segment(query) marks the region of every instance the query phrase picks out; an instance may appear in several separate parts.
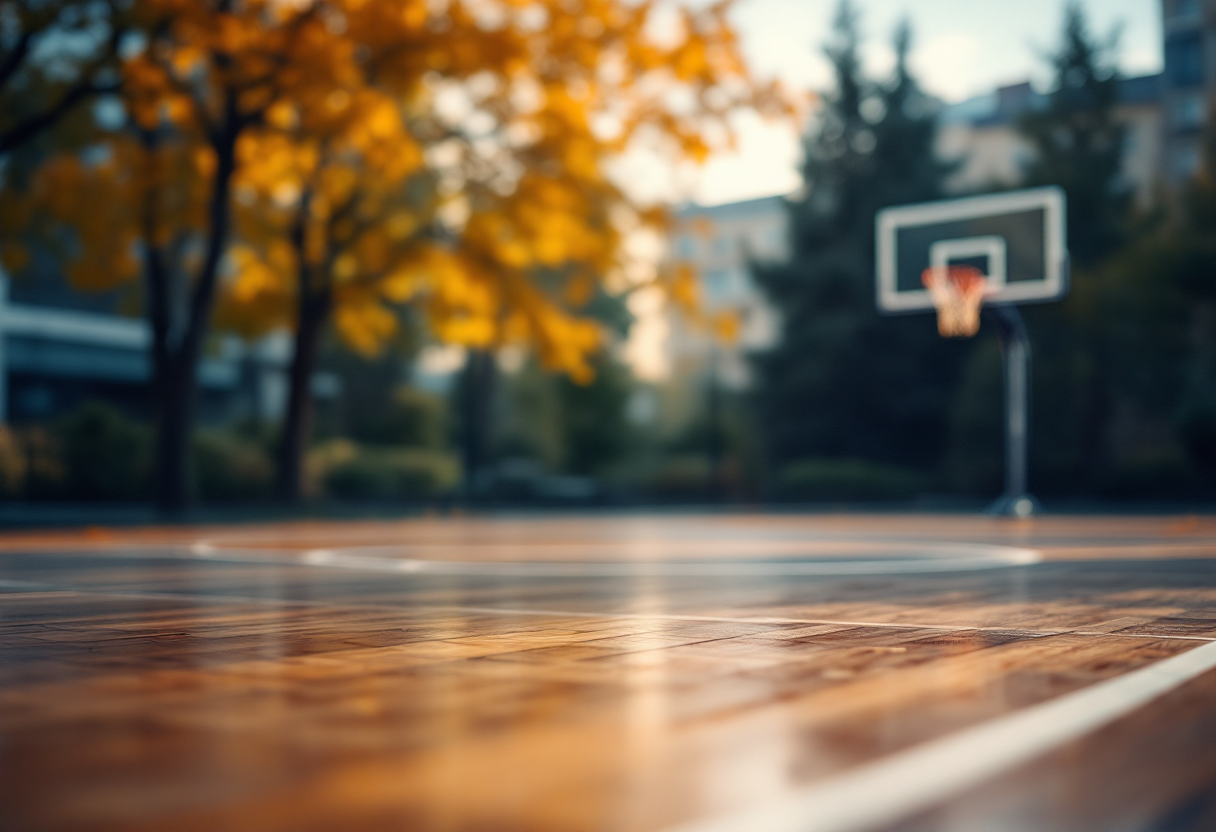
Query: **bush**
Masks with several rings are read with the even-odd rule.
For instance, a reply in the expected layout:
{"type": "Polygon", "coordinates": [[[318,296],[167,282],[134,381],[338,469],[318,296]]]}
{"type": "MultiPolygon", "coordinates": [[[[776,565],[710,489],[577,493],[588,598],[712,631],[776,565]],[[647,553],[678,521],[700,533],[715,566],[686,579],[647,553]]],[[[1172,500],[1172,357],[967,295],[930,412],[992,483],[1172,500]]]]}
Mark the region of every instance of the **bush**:
{"type": "MultiPolygon", "coordinates": [[[[42,500],[122,500],[145,499],[150,495],[154,453],[152,430],[104,403],[91,401],[48,427],[33,425],[12,431],[0,424],[0,497],[42,500]]],[[[245,500],[268,495],[274,471],[263,441],[239,431],[198,431],[191,447],[195,491],[206,500],[245,500]]]]}
{"type": "Polygon", "coordinates": [[[144,426],[125,417],[111,406],[98,402],[89,402],[59,422],[54,429],[60,451],[67,496],[74,499],[135,499],[148,494],[152,464],[152,444],[150,431],[144,426]]]}
{"type": "Polygon", "coordinates": [[[693,453],[667,455],[660,459],[645,483],[646,490],[662,499],[704,499],[711,495],[713,490],[713,480],[710,462],[707,456],[693,453]]]}
{"type": "Polygon", "coordinates": [[[409,386],[399,386],[393,393],[390,406],[386,409],[383,442],[388,444],[420,448],[439,449],[445,444],[445,402],[437,396],[409,386]]]}
{"type": "Polygon", "coordinates": [[[24,477],[20,485],[20,496],[25,499],[62,499],[65,495],[66,481],[61,444],[56,436],[42,426],[29,426],[19,430],[16,435],[20,451],[24,459],[23,473],[24,477]]]}
{"type": "Polygon", "coordinates": [[[1186,411],[1179,421],[1179,434],[1193,464],[1207,475],[1216,474],[1216,407],[1209,406],[1192,408],[1186,411]]]}
{"type": "Polygon", "coordinates": [[[19,437],[8,426],[0,425],[0,497],[13,498],[21,495],[25,486],[28,464],[25,452],[19,437]]]}
{"type": "Polygon", "coordinates": [[[805,460],[789,464],[782,471],[781,480],[782,490],[785,496],[802,499],[840,501],[900,500],[912,498],[924,488],[923,477],[906,470],[858,460],[826,460],[805,460]]]}
{"type": "Polygon", "coordinates": [[[1175,500],[1203,498],[1210,494],[1210,487],[1205,481],[1206,477],[1178,453],[1162,450],[1155,453],[1141,453],[1119,461],[1103,472],[1096,484],[1097,495],[1101,498],[1119,500],[1154,500],[1158,499],[1175,500]]]}
{"type": "Polygon", "coordinates": [[[343,389],[351,395],[343,404],[345,411],[337,431],[357,442],[378,445],[437,449],[442,448],[446,440],[446,421],[445,402],[441,397],[407,385],[368,387],[366,378],[356,389],[343,389]]]}
{"type": "Polygon", "coordinates": [[[324,469],[321,477],[328,494],[345,499],[401,499],[439,496],[451,490],[459,480],[459,467],[454,458],[447,454],[428,450],[373,447],[358,448],[342,442],[348,453],[335,453],[335,448],[321,449],[317,457],[329,461],[320,463],[324,469]]]}
{"type": "Polygon", "coordinates": [[[195,486],[198,494],[203,500],[226,501],[241,501],[265,497],[270,493],[274,473],[272,461],[262,445],[248,438],[233,433],[203,430],[196,433],[192,447],[195,486]]]}

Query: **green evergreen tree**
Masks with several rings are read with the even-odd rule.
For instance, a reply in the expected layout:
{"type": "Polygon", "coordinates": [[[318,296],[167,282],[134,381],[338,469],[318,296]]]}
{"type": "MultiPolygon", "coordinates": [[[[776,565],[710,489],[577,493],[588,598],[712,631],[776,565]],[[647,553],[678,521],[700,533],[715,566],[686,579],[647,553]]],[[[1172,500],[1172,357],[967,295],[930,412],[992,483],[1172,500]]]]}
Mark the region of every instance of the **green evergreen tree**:
{"type": "Polygon", "coordinates": [[[1060,185],[1068,196],[1068,231],[1070,252],[1075,265],[1083,269],[1094,266],[1113,253],[1127,234],[1126,222],[1131,199],[1130,189],[1121,177],[1126,129],[1115,117],[1120,80],[1113,58],[1113,44],[1100,44],[1090,35],[1082,6],[1074,0],[1066,6],[1063,36],[1059,49],[1051,58],[1056,76],[1045,108],[1025,114],[1020,127],[1033,146],[1034,159],[1026,171],[1025,185],[1060,185]]]}
{"type": "Polygon", "coordinates": [[[849,0],[843,0],[836,15],[834,36],[825,50],[835,70],[835,91],[825,96],[817,124],[805,144],[804,195],[790,205],[791,258],[785,263],[754,268],[756,278],[783,316],[782,340],[774,350],[757,357],[759,408],[771,459],[786,464],[799,459],[851,459],[925,470],[935,468],[945,447],[947,404],[965,347],[939,339],[932,317],[879,318],[874,305],[874,218],[879,207],[938,198],[950,169],[934,157],[935,109],[911,76],[907,61],[911,37],[906,23],[896,34],[897,67],[892,81],[881,86],[868,83],[860,69],[857,13],[849,0]]]}
{"type": "Polygon", "coordinates": [[[1166,227],[1164,233],[1138,247],[1135,273],[1141,285],[1147,286],[1156,308],[1169,307],[1173,313],[1163,327],[1142,333],[1139,341],[1129,346],[1134,349],[1151,341],[1152,357],[1171,360],[1169,378],[1177,384],[1178,396],[1168,403],[1177,405],[1174,417],[1178,437],[1191,466],[1209,491],[1216,485],[1216,237],[1211,230],[1216,227],[1216,129],[1211,118],[1204,139],[1205,163],[1197,175],[1183,189],[1179,206],[1180,216],[1166,227]],[[1172,354],[1161,356],[1162,348],[1173,347],[1172,354]]]}
{"type": "Polygon", "coordinates": [[[880,196],[882,204],[904,204],[941,197],[945,179],[957,168],[956,164],[940,160],[934,153],[938,127],[934,102],[922,91],[910,72],[908,62],[912,39],[911,24],[905,19],[896,29],[893,46],[897,57],[893,80],[881,92],[882,116],[875,126],[874,170],[881,189],[880,196]]]}
{"type": "Polygon", "coordinates": [[[1115,115],[1120,81],[1115,67],[1114,38],[1104,45],[1091,34],[1082,8],[1076,1],[1066,5],[1060,44],[1049,58],[1055,75],[1045,108],[1025,115],[1020,126],[1035,152],[1025,176],[1025,186],[1059,185],[1068,199],[1068,242],[1072,266],[1072,295],[1063,303],[1027,310],[1026,315],[1036,356],[1033,422],[1032,469],[1042,493],[1100,493],[1112,463],[1111,428],[1120,403],[1126,396],[1120,392],[1116,315],[1127,283],[1112,272],[1119,250],[1128,243],[1131,192],[1121,176],[1126,131],[1115,115]]]}
{"type": "MultiPolygon", "coordinates": [[[[1068,195],[1068,234],[1073,267],[1071,295],[1062,303],[1023,309],[1034,349],[1031,487],[1042,496],[1132,497],[1177,496],[1195,485],[1194,473],[1186,470],[1184,445],[1193,445],[1199,458],[1209,443],[1206,396],[1198,392],[1188,398],[1187,389],[1203,390],[1206,378],[1191,357],[1197,299],[1189,299],[1179,279],[1188,268],[1185,243],[1165,237],[1145,222],[1134,222],[1130,191],[1122,176],[1124,129],[1117,116],[1119,82],[1111,40],[1104,44],[1091,34],[1081,7],[1073,2],[1066,7],[1059,48],[1049,57],[1055,78],[1045,106],[1025,116],[1020,126],[1036,154],[1026,171],[1024,185],[1060,185],[1068,195]],[[1168,429],[1171,422],[1182,423],[1174,436],[1168,429]]],[[[992,382],[1000,374],[994,350],[976,351],[955,403],[950,456],[956,484],[991,483],[1000,466],[1001,409],[992,382]]]]}

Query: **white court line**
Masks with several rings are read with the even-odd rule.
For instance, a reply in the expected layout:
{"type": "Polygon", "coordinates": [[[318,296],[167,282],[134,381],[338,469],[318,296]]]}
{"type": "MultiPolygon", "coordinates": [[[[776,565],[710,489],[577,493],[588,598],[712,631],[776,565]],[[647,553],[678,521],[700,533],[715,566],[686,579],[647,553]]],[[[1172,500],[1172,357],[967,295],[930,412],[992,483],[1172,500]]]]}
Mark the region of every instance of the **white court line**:
{"type": "MultiPolygon", "coordinates": [[[[537,577],[765,577],[893,575],[998,569],[1040,563],[1043,555],[1038,550],[1004,545],[946,542],[896,546],[884,541],[850,541],[854,544],[888,548],[898,557],[830,559],[812,540],[806,559],[762,560],[758,559],[670,560],[652,558],[596,561],[503,559],[471,561],[436,558],[377,556],[387,552],[425,551],[436,547],[384,545],[306,549],[267,549],[247,550],[204,539],[189,545],[185,550],[197,558],[235,562],[296,562],[321,567],[367,571],[456,576],[537,577]]],[[[627,551],[627,547],[595,544],[596,550],[627,551]]],[[[582,544],[561,544],[561,548],[582,552],[582,544]]],[[[514,544],[507,548],[528,549],[514,544]]],[[[783,555],[797,554],[787,549],[783,555]]]]}
{"type": "MultiPolygon", "coordinates": [[[[918,745],[796,790],[788,797],[748,810],[683,825],[668,832],[858,832],[893,823],[938,804],[1118,720],[1216,667],[1216,643],[1209,643],[1141,669],[962,731],[918,745]]],[[[414,609],[436,609],[506,615],[525,615],[656,620],[691,620],[745,623],[817,623],[909,629],[982,630],[986,628],[775,618],[733,618],[710,616],[581,612],[425,605],[414,609]]],[[[325,607],[349,606],[340,602],[291,601],[284,599],[230,597],[168,593],[129,593],[137,597],[154,596],[212,602],[229,600],[325,607]]],[[[29,588],[41,585],[23,581],[0,581],[0,585],[29,588]]],[[[119,595],[123,593],[71,588],[86,593],[119,595]]],[[[358,604],[354,606],[395,609],[399,606],[358,604]]],[[[1147,639],[1199,638],[1144,635],[1147,639]]],[[[1093,633],[1097,637],[1123,634],[1093,633]]],[[[42,585],[54,591],[67,588],[42,585]]]]}
{"type": "Polygon", "coordinates": [[[818,782],[765,806],[678,826],[667,832],[860,832],[900,821],[1114,722],[1188,682],[1216,668],[1216,643],[1208,643],[1141,669],[988,722],[902,751],[818,782]]]}
{"type": "Polygon", "coordinates": [[[928,556],[903,556],[884,559],[826,559],[822,557],[799,560],[742,560],[686,561],[674,560],[574,561],[473,561],[380,557],[353,553],[368,550],[383,551],[385,547],[354,547],[331,549],[246,551],[219,547],[205,541],[192,544],[187,551],[197,558],[238,562],[296,562],[318,567],[396,573],[481,577],[768,577],[893,575],[998,569],[1040,563],[1042,553],[1033,549],[986,544],[943,543],[920,546],[913,550],[932,553],[928,556]]]}

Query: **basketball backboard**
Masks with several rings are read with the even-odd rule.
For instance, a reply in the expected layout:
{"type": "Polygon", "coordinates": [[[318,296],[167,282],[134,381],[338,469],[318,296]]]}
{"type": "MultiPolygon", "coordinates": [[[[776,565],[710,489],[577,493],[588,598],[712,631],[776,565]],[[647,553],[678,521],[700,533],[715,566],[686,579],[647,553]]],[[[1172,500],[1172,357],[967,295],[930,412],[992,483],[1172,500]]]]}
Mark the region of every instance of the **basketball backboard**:
{"type": "Polygon", "coordinates": [[[879,212],[876,219],[877,249],[877,299],[879,310],[890,314],[934,309],[934,301],[923,280],[927,269],[972,266],[985,276],[983,304],[1011,304],[1057,300],[1067,293],[1068,263],[1065,222],[1065,195],[1060,188],[1049,187],[888,208],[879,212]]]}

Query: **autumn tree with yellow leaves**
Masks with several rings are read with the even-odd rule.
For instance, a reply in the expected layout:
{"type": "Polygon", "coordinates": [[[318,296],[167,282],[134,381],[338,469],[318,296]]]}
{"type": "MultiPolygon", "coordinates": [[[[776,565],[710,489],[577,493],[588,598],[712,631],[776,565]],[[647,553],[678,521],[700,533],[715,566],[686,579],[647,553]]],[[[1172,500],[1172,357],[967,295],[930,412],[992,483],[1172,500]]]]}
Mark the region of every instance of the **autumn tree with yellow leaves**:
{"type": "MultiPolygon", "coordinates": [[[[126,117],[118,129],[99,131],[88,159],[77,154],[52,160],[37,177],[25,204],[6,192],[3,214],[29,220],[41,211],[70,226],[77,236],[69,274],[78,285],[97,289],[142,277],[145,308],[152,332],[151,359],[156,415],[156,498],[162,509],[177,510],[188,502],[188,451],[194,416],[198,367],[231,237],[233,184],[246,138],[264,123],[267,112],[286,96],[333,74],[333,40],[318,5],[250,0],[129,0],[122,9],[132,44],[123,51],[116,88],[126,117]]],[[[5,247],[6,260],[21,259],[11,244],[5,247]]]]}
{"type": "Polygon", "coordinates": [[[642,210],[607,176],[606,165],[644,136],[673,159],[706,157],[713,131],[725,136],[729,113],[741,106],[781,107],[779,96],[752,83],[739,56],[722,5],[698,13],[683,11],[670,21],[665,44],[653,36],[656,7],[593,0],[582,2],[448,4],[438,16],[425,5],[399,7],[373,3],[345,6],[341,26],[362,56],[359,73],[282,106],[269,121],[280,129],[259,135],[258,165],[241,184],[251,195],[227,306],[231,316],[262,328],[286,321],[296,333],[288,412],[280,453],[279,486],[284,497],[299,495],[302,456],[309,428],[309,390],[321,330],[332,313],[343,340],[370,353],[392,332],[397,318],[386,307],[412,299],[422,307],[437,338],[483,352],[511,342],[531,346],[547,367],[586,381],[592,373],[588,358],[600,345],[600,328],[578,312],[600,287],[625,269],[622,241],[631,231],[663,224],[663,212],[642,210]]]}
{"type": "Polygon", "coordinates": [[[586,380],[601,333],[579,310],[602,285],[621,289],[626,235],[664,223],[662,211],[641,209],[606,173],[611,160],[643,141],[672,160],[705,158],[739,106],[781,112],[781,97],[751,81],[721,4],[697,11],[609,0],[450,0],[446,3],[375,0],[132,0],[131,15],[145,38],[124,60],[121,88],[127,123],[99,138],[109,151],[101,162],[66,157],[47,166],[40,186],[55,215],[74,225],[80,244],[75,276],[83,284],[144,278],[158,406],[158,500],[169,509],[186,501],[186,461],[198,359],[218,297],[223,322],[251,334],[287,325],[296,334],[279,478],[284,496],[299,494],[300,460],[309,434],[309,387],[322,331],[330,322],[354,349],[374,353],[395,328],[394,304],[418,303],[437,338],[485,352],[507,343],[528,344],[547,367],[586,380]],[[115,208],[104,217],[63,195],[83,190],[109,194],[115,208]]]}

